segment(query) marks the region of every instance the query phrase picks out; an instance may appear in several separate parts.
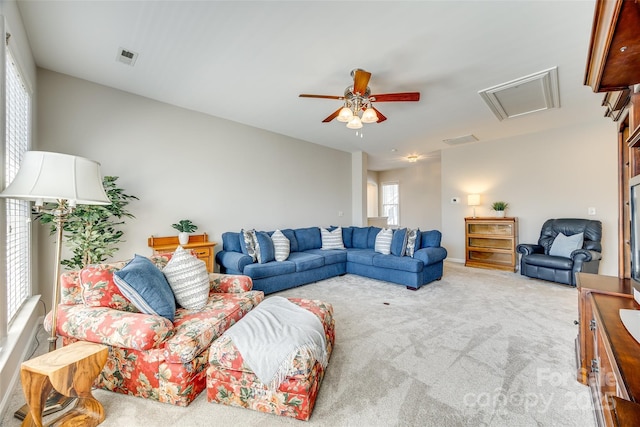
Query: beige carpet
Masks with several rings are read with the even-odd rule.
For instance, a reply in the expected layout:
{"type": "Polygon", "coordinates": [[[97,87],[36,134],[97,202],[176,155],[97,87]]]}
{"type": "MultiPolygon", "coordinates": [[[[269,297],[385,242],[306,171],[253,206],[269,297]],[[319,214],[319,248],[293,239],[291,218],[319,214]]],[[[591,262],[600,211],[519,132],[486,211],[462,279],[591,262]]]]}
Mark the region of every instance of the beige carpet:
{"type": "MultiPolygon", "coordinates": [[[[99,390],[94,394],[105,406],[107,417],[102,426],[288,426],[581,426],[594,426],[589,390],[575,380],[574,340],[578,331],[573,322],[577,317],[577,291],[573,288],[523,277],[518,274],[469,268],[453,263],[445,263],[445,277],[414,292],[400,286],[350,275],[331,279],[282,292],[277,295],[323,299],[334,304],[336,324],[336,344],[311,419],[306,422],[209,403],[204,392],[187,409],[99,390]]],[[[6,413],[1,426],[12,427],[21,424],[6,413]]],[[[12,411],[23,402],[19,387],[14,393],[12,411]]]]}

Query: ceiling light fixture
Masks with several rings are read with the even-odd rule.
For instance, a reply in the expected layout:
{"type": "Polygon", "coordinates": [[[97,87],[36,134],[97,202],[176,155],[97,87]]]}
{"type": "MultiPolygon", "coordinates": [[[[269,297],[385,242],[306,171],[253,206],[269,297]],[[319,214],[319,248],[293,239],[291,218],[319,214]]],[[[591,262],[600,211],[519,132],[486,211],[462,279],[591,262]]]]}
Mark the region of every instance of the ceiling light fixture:
{"type": "Polygon", "coordinates": [[[408,161],[412,163],[418,162],[417,161],[419,157],[420,156],[415,155],[411,155],[407,157],[408,161]]]}

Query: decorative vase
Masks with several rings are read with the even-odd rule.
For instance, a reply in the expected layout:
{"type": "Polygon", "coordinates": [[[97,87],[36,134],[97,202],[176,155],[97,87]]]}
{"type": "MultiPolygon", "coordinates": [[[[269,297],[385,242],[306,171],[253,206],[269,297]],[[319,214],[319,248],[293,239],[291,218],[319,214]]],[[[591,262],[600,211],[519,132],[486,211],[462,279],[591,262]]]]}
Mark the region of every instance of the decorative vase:
{"type": "Polygon", "coordinates": [[[178,238],[180,245],[184,245],[188,244],[189,240],[189,233],[185,232],[179,232],[178,237],[178,238]]]}
{"type": "Polygon", "coordinates": [[[505,216],[505,211],[503,210],[499,211],[496,211],[496,217],[500,218],[504,218],[505,216]]]}

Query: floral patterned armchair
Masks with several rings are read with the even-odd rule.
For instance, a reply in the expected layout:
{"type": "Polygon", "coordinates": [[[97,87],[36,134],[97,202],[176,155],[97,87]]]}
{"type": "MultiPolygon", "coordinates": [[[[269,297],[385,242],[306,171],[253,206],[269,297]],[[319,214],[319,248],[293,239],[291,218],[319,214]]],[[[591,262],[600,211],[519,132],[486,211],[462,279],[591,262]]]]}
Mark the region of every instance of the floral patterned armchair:
{"type": "MultiPolygon", "coordinates": [[[[105,367],[96,381],[96,386],[111,391],[147,398],[180,406],[187,406],[205,388],[208,363],[209,347],[214,340],[263,300],[264,294],[260,291],[252,291],[252,280],[247,276],[210,273],[210,288],[208,300],[204,308],[193,310],[178,308],[173,323],[165,317],[140,313],[137,309],[119,290],[113,280],[113,273],[125,266],[127,261],[87,266],[83,270],[66,272],[61,275],[61,303],[58,307],[57,334],[61,336],[64,345],[77,341],[88,341],[109,345],[109,354],[105,367]]],[[[153,255],[152,260],[160,269],[170,259],[171,254],[153,255]]],[[[50,312],[45,321],[45,328],[52,329],[50,312]]]]}

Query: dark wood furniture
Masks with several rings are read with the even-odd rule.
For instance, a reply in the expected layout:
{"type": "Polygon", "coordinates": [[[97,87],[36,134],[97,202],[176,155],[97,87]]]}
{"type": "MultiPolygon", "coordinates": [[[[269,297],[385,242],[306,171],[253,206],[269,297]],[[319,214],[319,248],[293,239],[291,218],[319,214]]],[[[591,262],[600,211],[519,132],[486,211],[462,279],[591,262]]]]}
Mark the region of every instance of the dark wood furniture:
{"type": "Polygon", "coordinates": [[[517,259],[516,249],[518,233],[517,218],[511,217],[507,218],[467,217],[465,221],[465,266],[504,270],[515,272],[517,259]]]}
{"type": "Polygon", "coordinates": [[[577,282],[579,293],[579,332],[576,341],[576,356],[578,364],[577,378],[580,382],[589,386],[592,396],[597,421],[599,426],[640,426],[640,361],[640,344],[628,333],[619,316],[619,309],[640,309],[639,305],[634,301],[629,281],[615,277],[603,276],[586,273],[577,273],[577,282]]]}
{"type": "MultiPolygon", "coordinates": [[[[188,244],[182,246],[183,248],[193,250],[198,258],[206,262],[208,272],[214,272],[214,248],[217,243],[209,241],[207,233],[196,235],[190,235],[188,244]]],[[[158,237],[152,236],[148,238],[148,246],[152,248],[154,254],[160,253],[173,252],[179,245],[178,236],[158,237]]]]}
{"type": "Polygon", "coordinates": [[[94,381],[105,365],[108,354],[108,346],[87,342],[77,342],[24,362],[21,366],[21,379],[23,386],[23,391],[29,408],[29,412],[23,421],[22,427],[43,426],[42,418],[45,402],[53,389],[65,396],[77,398],[75,405],[71,410],[45,425],[50,426],[82,426],[91,427],[96,426],[105,420],[104,408],[93,396],[91,390],[94,381]]]}

